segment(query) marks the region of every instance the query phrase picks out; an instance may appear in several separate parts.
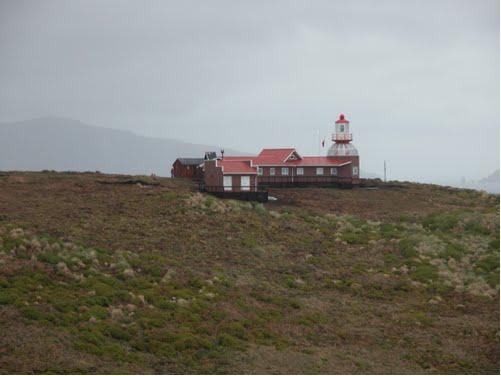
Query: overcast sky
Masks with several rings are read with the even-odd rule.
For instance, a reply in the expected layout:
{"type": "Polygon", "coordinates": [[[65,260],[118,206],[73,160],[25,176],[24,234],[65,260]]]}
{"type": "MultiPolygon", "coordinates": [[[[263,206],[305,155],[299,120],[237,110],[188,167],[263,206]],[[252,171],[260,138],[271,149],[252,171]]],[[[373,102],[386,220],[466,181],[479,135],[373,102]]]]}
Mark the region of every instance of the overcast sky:
{"type": "Polygon", "coordinates": [[[484,177],[499,167],[499,81],[499,0],[413,0],[247,1],[49,1],[0,0],[0,122],[47,116],[65,116],[95,125],[129,130],[139,134],[222,146],[256,153],[263,147],[295,146],[304,155],[317,154],[317,131],[328,140],[337,116],[342,112],[351,120],[354,144],[360,152],[362,169],[382,174],[383,159],[388,161],[390,178],[424,181],[484,177]]]}

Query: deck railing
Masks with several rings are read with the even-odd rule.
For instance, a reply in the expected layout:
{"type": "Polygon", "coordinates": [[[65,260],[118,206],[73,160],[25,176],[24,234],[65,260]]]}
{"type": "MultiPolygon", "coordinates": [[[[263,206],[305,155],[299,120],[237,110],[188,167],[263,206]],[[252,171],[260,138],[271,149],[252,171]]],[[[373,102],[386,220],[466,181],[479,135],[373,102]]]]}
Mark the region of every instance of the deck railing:
{"type": "Polygon", "coordinates": [[[202,183],[199,186],[199,190],[216,196],[222,198],[228,198],[249,201],[268,202],[268,190],[264,187],[248,186],[230,187],[233,189],[228,190],[229,187],[219,186],[207,186],[202,183]]]}
{"type": "Polygon", "coordinates": [[[200,191],[207,192],[265,192],[266,188],[259,186],[230,186],[232,187],[224,186],[209,186],[205,185],[202,181],[199,185],[199,187],[200,191]]]}
{"type": "Polygon", "coordinates": [[[352,141],[352,135],[351,133],[347,134],[338,134],[334,133],[333,135],[332,133],[332,140],[335,141],[352,141]]]}

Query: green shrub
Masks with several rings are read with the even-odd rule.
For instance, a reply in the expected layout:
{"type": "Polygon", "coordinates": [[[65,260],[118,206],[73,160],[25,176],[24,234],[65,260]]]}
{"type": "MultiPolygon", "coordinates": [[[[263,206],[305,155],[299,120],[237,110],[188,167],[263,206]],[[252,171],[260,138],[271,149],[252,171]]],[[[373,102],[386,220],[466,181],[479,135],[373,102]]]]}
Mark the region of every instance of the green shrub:
{"type": "Polygon", "coordinates": [[[495,271],[490,273],[485,277],[486,282],[490,285],[490,287],[494,288],[499,285],[500,275],[498,274],[500,273],[495,271]]]}
{"type": "Polygon", "coordinates": [[[76,350],[83,351],[90,354],[98,356],[102,356],[104,353],[103,348],[97,345],[83,341],[79,340],[78,340],[74,343],[74,347],[76,350]]]}
{"type": "Polygon", "coordinates": [[[223,333],[218,336],[217,340],[217,344],[221,346],[232,348],[238,348],[240,347],[240,343],[238,339],[233,336],[226,333],[223,333]]]}
{"type": "Polygon", "coordinates": [[[40,261],[45,262],[50,264],[55,265],[59,262],[63,260],[62,259],[57,253],[53,252],[48,252],[39,255],[38,258],[40,261]]]}
{"type": "Polygon", "coordinates": [[[161,309],[166,310],[176,310],[178,307],[179,306],[175,303],[171,302],[167,300],[163,300],[159,302],[158,302],[156,306],[161,309]]]}
{"type": "Polygon", "coordinates": [[[79,339],[84,342],[96,345],[101,345],[105,340],[104,336],[98,331],[96,330],[85,330],[80,334],[79,339]]]}
{"type": "Polygon", "coordinates": [[[254,248],[257,246],[257,242],[255,238],[251,235],[253,234],[246,234],[244,238],[242,239],[242,243],[245,247],[250,248],[254,248]]]}
{"type": "Polygon", "coordinates": [[[346,232],[341,235],[341,239],[349,244],[359,244],[361,243],[361,239],[360,235],[354,232],[348,231],[350,232],[346,232]]]}
{"type": "Polygon", "coordinates": [[[127,332],[128,331],[124,329],[118,325],[114,324],[107,324],[102,327],[102,330],[105,335],[109,336],[118,340],[128,341],[132,338],[131,334],[127,332]]]}
{"type": "Polygon", "coordinates": [[[108,310],[107,309],[102,307],[103,306],[96,305],[96,306],[89,307],[91,308],[86,312],[85,318],[88,319],[93,316],[95,318],[103,320],[108,318],[109,314],[108,310]]]}
{"type": "Polygon", "coordinates": [[[233,322],[226,326],[224,330],[230,335],[235,337],[241,340],[248,340],[248,326],[250,326],[250,321],[243,321],[245,322],[239,321],[241,322],[233,322]]]}
{"type": "Polygon", "coordinates": [[[379,229],[381,236],[385,239],[391,239],[400,237],[401,233],[401,229],[397,226],[393,224],[386,223],[382,224],[381,224],[379,229]]]}
{"type": "Polygon", "coordinates": [[[438,271],[436,266],[429,264],[419,264],[410,274],[411,278],[417,281],[422,282],[435,281],[438,277],[438,271]]]}
{"type": "Polygon", "coordinates": [[[481,270],[488,273],[494,271],[500,267],[500,258],[499,254],[492,254],[476,262],[476,267],[481,270]]]}
{"type": "Polygon", "coordinates": [[[180,351],[189,350],[211,349],[213,347],[212,343],[208,340],[204,338],[191,334],[187,334],[182,336],[175,341],[175,348],[180,351]]]}
{"type": "Polygon", "coordinates": [[[462,245],[455,243],[450,243],[446,245],[445,249],[441,254],[441,255],[444,259],[455,258],[453,259],[459,260],[464,256],[467,251],[462,245]]]}
{"type": "Polygon", "coordinates": [[[4,289],[0,289],[0,305],[5,305],[12,304],[21,296],[19,291],[15,289],[3,288],[4,289]]]}
{"type": "Polygon", "coordinates": [[[419,243],[419,242],[414,239],[413,239],[406,238],[401,240],[398,244],[398,246],[403,257],[407,258],[407,259],[416,257],[417,253],[416,248],[419,243]]]}
{"type": "Polygon", "coordinates": [[[169,191],[163,195],[163,199],[166,201],[172,201],[177,199],[178,195],[177,193],[173,191],[169,191]]]}
{"type": "Polygon", "coordinates": [[[215,198],[211,196],[207,196],[205,200],[205,204],[208,209],[212,208],[214,206],[215,202],[215,198]]]}
{"type": "Polygon", "coordinates": [[[7,288],[9,285],[8,280],[6,278],[0,277],[0,288],[7,288]]]}
{"type": "Polygon", "coordinates": [[[353,216],[347,216],[346,218],[348,222],[352,224],[354,227],[359,228],[366,224],[366,221],[361,218],[353,216]]]}
{"type": "Polygon", "coordinates": [[[123,347],[116,343],[110,343],[112,344],[107,344],[103,346],[103,354],[106,356],[118,361],[124,361],[128,359],[127,353],[125,349],[123,347]]]}
{"type": "Polygon", "coordinates": [[[488,246],[490,251],[497,251],[499,254],[500,246],[500,241],[499,237],[496,238],[490,241],[488,246]]]}
{"type": "Polygon", "coordinates": [[[398,264],[398,258],[395,254],[391,253],[386,253],[384,256],[385,264],[389,266],[393,266],[398,264]]]}
{"type": "Polygon", "coordinates": [[[35,320],[36,321],[45,319],[44,318],[44,314],[38,308],[30,306],[20,308],[20,312],[24,315],[23,316],[31,320],[35,320]]]}
{"type": "Polygon", "coordinates": [[[435,231],[448,231],[454,228],[459,222],[459,217],[457,213],[435,213],[427,216],[423,221],[423,226],[428,229],[435,231]]]}
{"type": "Polygon", "coordinates": [[[254,205],[254,209],[257,213],[261,215],[265,215],[267,213],[266,209],[262,203],[258,203],[254,205]]]}
{"type": "Polygon", "coordinates": [[[464,228],[465,231],[472,234],[479,235],[489,235],[490,231],[487,227],[483,226],[481,222],[480,223],[480,218],[473,218],[465,223],[464,228]]]}
{"type": "Polygon", "coordinates": [[[433,322],[431,318],[423,312],[414,312],[412,315],[413,319],[415,320],[422,325],[428,326],[432,325],[433,322]]]}

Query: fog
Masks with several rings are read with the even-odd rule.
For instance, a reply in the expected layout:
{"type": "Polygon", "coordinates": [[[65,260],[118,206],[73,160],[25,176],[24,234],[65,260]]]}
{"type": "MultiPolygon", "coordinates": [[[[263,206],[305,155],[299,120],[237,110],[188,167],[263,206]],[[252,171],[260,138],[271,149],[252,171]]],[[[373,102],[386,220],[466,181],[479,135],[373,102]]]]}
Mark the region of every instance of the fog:
{"type": "Polygon", "coordinates": [[[461,178],[480,179],[499,167],[499,2],[495,0],[300,1],[38,1],[0,0],[0,121],[13,121],[48,116],[62,116],[105,127],[127,130],[146,136],[172,138],[200,144],[221,145],[246,152],[257,152],[263,147],[295,146],[304,155],[318,154],[318,131],[327,143],[321,154],[326,153],[334,122],[341,112],[351,121],[354,143],[360,152],[362,170],[382,174],[383,161],[387,160],[389,177],[393,179],[444,182],[461,178]]]}

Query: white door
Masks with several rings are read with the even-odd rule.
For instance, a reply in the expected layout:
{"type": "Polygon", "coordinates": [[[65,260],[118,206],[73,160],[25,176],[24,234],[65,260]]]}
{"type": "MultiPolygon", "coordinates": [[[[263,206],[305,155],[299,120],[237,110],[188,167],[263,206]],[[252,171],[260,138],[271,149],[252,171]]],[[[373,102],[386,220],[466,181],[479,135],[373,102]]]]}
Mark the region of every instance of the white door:
{"type": "Polygon", "coordinates": [[[250,189],[250,176],[241,176],[241,190],[244,191],[249,191],[250,189]]]}
{"type": "Polygon", "coordinates": [[[231,191],[232,189],[232,176],[224,176],[223,179],[224,191],[231,191]]]}

